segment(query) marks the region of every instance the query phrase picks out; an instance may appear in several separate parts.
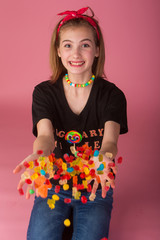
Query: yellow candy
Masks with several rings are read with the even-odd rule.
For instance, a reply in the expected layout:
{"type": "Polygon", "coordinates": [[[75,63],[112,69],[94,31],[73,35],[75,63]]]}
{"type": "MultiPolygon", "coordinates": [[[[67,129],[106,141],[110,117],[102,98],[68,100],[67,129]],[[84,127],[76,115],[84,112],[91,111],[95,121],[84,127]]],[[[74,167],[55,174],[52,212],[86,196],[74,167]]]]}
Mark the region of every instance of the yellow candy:
{"type": "Polygon", "coordinates": [[[99,162],[102,162],[103,160],[103,155],[101,154],[99,154],[99,162]]]}
{"type": "Polygon", "coordinates": [[[54,209],[55,207],[55,200],[51,199],[49,199],[48,198],[47,203],[51,209],[54,209]]]}
{"type": "Polygon", "coordinates": [[[31,170],[34,166],[34,165],[33,161],[30,161],[29,164],[30,165],[29,167],[31,170]]]}
{"type": "Polygon", "coordinates": [[[106,167],[106,162],[102,162],[102,163],[104,166],[105,169],[106,167]]]}
{"type": "Polygon", "coordinates": [[[67,169],[67,164],[63,162],[62,164],[62,168],[65,172],[67,169]]]}
{"type": "Polygon", "coordinates": [[[93,177],[90,175],[84,179],[89,180],[93,177]]]}
{"type": "Polygon", "coordinates": [[[64,190],[68,190],[69,189],[69,185],[68,184],[64,184],[63,187],[64,190]]]}
{"type": "Polygon", "coordinates": [[[74,196],[75,199],[78,200],[79,200],[81,196],[81,192],[79,191],[77,191],[74,196]]]}
{"type": "Polygon", "coordinates": [[[34,179],[38,178],[38,175],[39,174],[35,173],[31,175],[31,180],[36,180],[34,179]]]}
{"type": "Polygon", "coordinates": [[[87,176],[90,172],[88,168],[86,167],[84,167],[84,171],[87,176]]]}
{"type": "Polygon", "coordinates": [[[84,188],[88,188],[87,183],[87,181],[86,180],[82,180],[82,184],[84,185],[84,188]]]}
{"type": "Polygon", "coordinates": [[[40,163],[40,166],[43,167],[44,167],[46,163],[45,162],[43,159],[40,163]]]}
{"type": "Polygon", "coordinates": [[[64,221],[64,225],[67,227],[71,226],[69,225],[71,224],[69,219],[65,219],[64,221]]]}
{"type": "Polygon", "coordinates": [[[41,168],[39,167],[35,167],[34,170],[35,171],[33,172],[40,173],[41,168]]]}
{"type": "Polygon", "coordinates": [[[59,196],[55,194],[53,196],[52,194],[52,199],[56,201],[60,200],[59,199],[59,196]]]}

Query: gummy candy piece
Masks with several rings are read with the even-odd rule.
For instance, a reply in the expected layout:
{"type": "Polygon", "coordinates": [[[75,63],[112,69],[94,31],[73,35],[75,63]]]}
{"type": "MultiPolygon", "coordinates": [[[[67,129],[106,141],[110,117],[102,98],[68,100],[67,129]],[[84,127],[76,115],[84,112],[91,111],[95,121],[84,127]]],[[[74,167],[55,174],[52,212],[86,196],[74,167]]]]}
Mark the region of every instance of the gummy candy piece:
{"type": "Polygon", "coordinates": [[[84,196],[81,197],[81,202],[84,204],[88,203],[87,202],[87,198],[84,196]]]}
{"type": "Polygon", "coordinates": [[[112,163],[108,163],[108,167],[115,167],[115,163],[113,161],[112,163]]]}
{"type": "Polygon", "coordinates": [[[91,193],[90,197],[89,195],[89,200],[91,201],[95,201],[94,200],[96,196],[94,193],[91,193]]]}
{"type": "Polygon", "coordinates": [[[85,177],[85,173],[81,173],[80,176],[81,179],[84,179],[85,177]]]}
{"type": "Polygon", "coordinates": [[[90,170],[90,174],[93,178],[95,175],[95,170],[93,169],[90,170]]]}
{"type": "Polygon", "coordinates": [[[105,237],[101,239],[99,240],[107,240],[109,239],[105,237]]]}
{"type": "Polygon", "coordinates": [[[36,160],[38,159],[34,160],[34,164],[35,166],[39,166],[38,160],[36,160]]]}
{"type": "Polygon", "coordinates": [[[84,185],[84,189],[85,188],[89,187],[87,185],[87,181],[86,180],[82,180],[82,184],[84,185]]]}
{"type": "Polygon", "coordinates": [[[20,195],[24,195],[24,192],[22,188],[18,189],[20,195]]]}
{"type": "Polygon", "coordinates": [[[55,194],[53,194],[52,197],[53,200],[58,201],[59,200],[59,196],[55,194]]]}
{"type": "Polygon", "coordinates": [[[110,172],[109,171],[108,176],[110,179],[114,179],[114,176],[112,172],[110,172]]]}
{"type": "Polygon", "coordinates": [[[28,162],[24,162],[23,165],[27,168],[31,167],[30,166],[28,162]]]}
{"type": "Polygon", "coordinates": [[[108,191],[110,187],[109,186],[105,186],[105,191],[108,191]]]}
{"type": "Polygon", "coordinates": [[[99,154],[99,162],[102,162],[103,160],[103,155],[101,154],[99,154]]]}
{"type": "Polygon", "coordinates": [[[95,150],[93,156],[96,157],[99,155],[99,151],[97,150],[95,150]]]}
{"type": "Polygon", "coordinates": [[[25,179],[25,181],[27,184],[31,184],[33,182],[29,179],[25,179]]]}
{"type": "Polygon", "coordinates": [[[122,162],[122,157],[119,157],[117,160],[117,161],[120,165],[122,162]]]}
{"type": "Polygon", "coordinates": [[[38,150],[37,153],[39,155],[43,154],[43,150],[38,150]]]}
{"type": "Polygon", "coordinates": [[[93,187],[89,184],[88,183],[87,192],[91,192],[92,188],[93,187]]]}
{"type": "Polygon", "coordinates": [[[74,171],[74,168],[71,167],[67,169],[68,170],[66,171],[70,173],[74,171]]]}
{"type": "Polygon", "coordinates": [[[56,180],[60,178],[60,175],[58,174],[56,174],[52,177],[56,180]]]}
{"type": "Polygon", "coordinates": [[[60,189],[60,187],[61,186],[57,185],[55,187],[55,193],[59,193],[60,189]]]}
{"type": "Polygon", "coordinates": [[[34,165],[33,161],[30,161],[29,164],[30,165],[29,167],[31,170],[34,166],[34,165]]]}
{"type": "Polygon", "coordinates": [[[71,199],[69,198],[65,198],[64,201],[64,203],[71,203],[71,199]]]}
{"type": "Polygon", "coordinates": [[[66,184],[67,183],[67,179],[61,180],[63,179],[59,180],[59,184],[62,185],[66,184]]]}
{"type": "Polygon", "coordinates": [[[101,163],[97,170],[98,171],[102,171],[104,169],[104,165],[102,164],[101,163]]]}
{"type": "Polygon", "coordinates": [[[37,176],[39,177],[34,180],[36,181],[34,181],[37,186],[38,187],[45,183],[46,180],[44,176],[37,176]]]}
{"type": "Polygon", "coordinates": [[[49,199],[48,198],[47,203],[51,209],[54,209],[55,207],[55,200],[51,199],[49,199]]]}
{"type": "Polygon", "coordinates": [[[29,192],[31,195],[34,194],[35,191],[32,189],[30,189],[29,192]]]}
{"type": "Polygon", "coordinates": [[[42,168],[40,171],[41,175],[45,175],[46,173],[42,168]]]}
{"type": "Polygon", "coordinates": [[[91,165],[95,162],[93,160],[89,160],[88,163],[90,165],[91,165]]]}
{"type": "Polygon", "coordinates": [[[105,172],[102,171],[97,171],[98,174],[101,175],[105,172]]]}
{"type": "Polygon", "coordinates": [[[48,194],[48,189],[47,185],[44,184],[42,185],[38,188],[38,193],[42,198],[46,198],[48,194]]]}
{"type": "Polygon", "coordinates": [[[64,225],[67,227],[71,226],[69,225],[71,224],[69,219],[65,219],[64,221],[64,225]]]}
{"type": "Polygon", "coordinates": [[[68,190],[69,189],[69,185],[68,184],[64,184],[63,186],[63,190],[68,190]]]}
{"type": "Polygon", "coordinates": [[[86,175],[88,175],[90,171],[89,170],[87,167],[84,167],[84,171],[86,175]]]}

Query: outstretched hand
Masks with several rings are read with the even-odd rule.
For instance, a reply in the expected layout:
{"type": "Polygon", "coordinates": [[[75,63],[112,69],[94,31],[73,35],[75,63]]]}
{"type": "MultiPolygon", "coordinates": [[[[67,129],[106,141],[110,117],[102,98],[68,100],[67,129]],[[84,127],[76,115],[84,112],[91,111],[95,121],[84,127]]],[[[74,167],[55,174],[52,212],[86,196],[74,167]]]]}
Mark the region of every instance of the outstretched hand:
{"type": "MultiPolygon", "coordinates": [[[[103,170],[103,174],[98,174],[97,176],[97,169],[99,168],[100,162],[98,161],[95,162],[95,166],[94,168],[96,175],[96,177],[94,179],[94,183],[92,189],[91,194],[95,195],[98,187],[99,183],[101,184],[102,192],[102,197],[105,198],[108,190],[109,190],[110,186],[113,188],[115,188],[115,183],[114,174],[118,173],[117,172],[117,168],[115,164],[112,159],[111,153],[104,153],[106,154],[102,154],[103,158],[103,163],[104,161],[106,166],[103,170]]],[[[91,182],[90,180],[88,183],[91,182]]]]}
{"type": "MultiPolygon", "coordinates": [[[[21,174],[21,178],[17,186],[17,189],[22,196],[24,194],[23,187],[24,186],[26,182],[25,179],[27,178],[29,179],[30,177],[34,172],[33,168],[28,167],[27,169],[26,167],[28,163],[29,165],[29,162],[31,162],[39,158],[39,157],[41,153],[37,152],[38,153],[33,153],[25,158],[24,160],[17,165],[13,171],[14,174],[16,174],[23,170],[25,171],[21,174]]],[[[33,185],[34,185],[32,181],[31,183],[27,184],[26,195],[26,199],[29,199],[31,194],[31,190],[33,190],[33,185]]]]}

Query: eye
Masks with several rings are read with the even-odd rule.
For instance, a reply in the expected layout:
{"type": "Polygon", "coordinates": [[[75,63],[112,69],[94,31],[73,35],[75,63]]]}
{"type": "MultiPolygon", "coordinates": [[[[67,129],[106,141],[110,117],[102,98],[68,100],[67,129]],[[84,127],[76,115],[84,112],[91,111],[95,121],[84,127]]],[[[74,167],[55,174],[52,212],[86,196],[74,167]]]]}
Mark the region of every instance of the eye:
{"type": "Polygon", "coordinates": [[[90,47],[90,45],[86,43],[81,46],[85,48],[86,48],[90,47]]]}
{"type": "Polygon", "coordinates": [[[70,48],[72,46],[69,44],[65,44],[64,47],[66,48],[70,48]]]}

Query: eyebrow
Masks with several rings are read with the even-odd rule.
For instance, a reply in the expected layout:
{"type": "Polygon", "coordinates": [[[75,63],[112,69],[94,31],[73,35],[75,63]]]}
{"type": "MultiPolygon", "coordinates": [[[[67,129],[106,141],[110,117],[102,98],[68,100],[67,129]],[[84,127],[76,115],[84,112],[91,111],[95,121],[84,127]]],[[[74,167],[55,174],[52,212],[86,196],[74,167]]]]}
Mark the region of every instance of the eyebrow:
{"type": "MultiPolygon", "coordinates": [[[[87,38],[85,39],[83,39],[79,42],[88,41],[92,42],[93,41],[87,38]]],[[[74,41],[68,40],[63,40],[62,43],[65,42],[72,42],[74,41]]]]}

